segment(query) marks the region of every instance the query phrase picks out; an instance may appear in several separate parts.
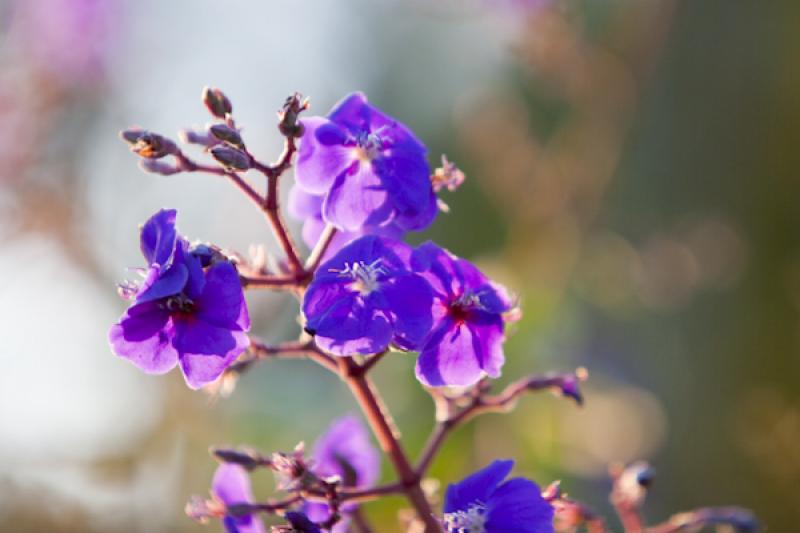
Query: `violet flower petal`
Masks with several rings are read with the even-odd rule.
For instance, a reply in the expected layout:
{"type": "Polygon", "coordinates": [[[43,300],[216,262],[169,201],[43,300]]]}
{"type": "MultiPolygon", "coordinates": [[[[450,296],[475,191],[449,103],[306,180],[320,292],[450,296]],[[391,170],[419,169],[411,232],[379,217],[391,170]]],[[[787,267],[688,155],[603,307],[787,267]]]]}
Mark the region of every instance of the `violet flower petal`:
{"type": "Polygon", "coordinates": [[[500,485],[492,494],[487,503],[487,520],[485,525],[487,533],[553,533],[553,524],[554,508],[542,497],[540,488],[532,481],[522,478],[514,478],[500,485]]]}
{"type": "Polygon", "coordinates": [[[169,266],[174,252],[176,241],[178,237],[175,225],[177,213],[175,209],[162,209],[152,216],[143,224],[140,235],[140,247],[143,255],[150,265],[156,264],[164,269],[169,266]]]}
{"type": "Polygon", "coordinates": [[[511,460],[496,460],[486,467],[472,474],[458,483],[449,485],[445,493],[444,512],[449,513],[468,509],[470,505],[478,501],[486,503],[495,489],[510,473],[515,463],[511,460]]]}
{"type": "Polygon", "coordinates": [[[314,460],[313,470],[317,475],[326,476],[337,475],[341,477],[344,485],[348,487],[369,487],[374,485],[380,477],[380,455],[372,443],[369,432],[360,419],[353,415],[349,415],[334,421],[326,431],[315,444],[312,456],[314,460]]]}
{"type": "Polygon", "coordinates": [[[227,328],[217,327],[197,319],[190,318],[189,320],[177,320],[176,325],[176,334],[174,344],[179,353],[180,364],[187,384],[191,389],[198,389],[216,380],[236,359],[249,345],[250,341],[248,335],[241,331],[233,331],[227,328]]]}
{"type": "Polygon", "coordinates": [[[295,170],[295,177],[297,184],[309,193],[320,195],[326,194],[333,184],[335,178],[352,165],[355,160],[355,153],[352,147],[343,145],[346,134],[338,129],[337,125],[322,117],[311,117],[300,120],[305,129],[303,136],[300,140],[295,170]]]}
{"type": "Polygon", "coordinates": [[[371,164],[365,163],[358,163],[337,176],[323,204],[323,219],[346,231],[356,231],[368,224],[373,225],[378,225],[387,219],[390,213],[386,208],[388,196],[382,185],[381,179],[374,171],[371,164]]]}
{"type": "Polygon", "coordinates": [[[238,274],[234,266],[227,262],[220,262],[213,265],[207,270],[204,290],[196,302],[195,317],[217,327],[243,331],[248,331],[250,327],[250,321],[244,296],[238,274]]]}
{"type": "Polygon", "coordinates": [[[416,375],[423,384],[434,387],[443,386],[468,386],[477,382],[485,373],[491,377],[498,377],[504,360],[502,349],[502,320],[484,313],[479,323],[457,322],[448,317],[441,321],[431,334],[422,349],[416,364],[416,375]]]}
{"type": "Polygon", "coordinates": [[[178,360],[178,353],[171,343],[174,335],[174,327],[168,313],[152,302],[131,306],[117,323],[109,330],[109,340],[113,350],[117,355],[130,361],[142,370],[151,374],[162,374],[167,372],[175,366],[178,360]]]}

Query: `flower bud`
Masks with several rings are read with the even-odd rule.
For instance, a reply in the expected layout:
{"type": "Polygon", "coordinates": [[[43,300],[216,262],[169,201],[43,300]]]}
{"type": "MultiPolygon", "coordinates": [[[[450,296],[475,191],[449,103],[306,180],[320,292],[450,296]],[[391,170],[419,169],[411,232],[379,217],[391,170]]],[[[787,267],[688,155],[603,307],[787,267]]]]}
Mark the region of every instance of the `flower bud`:
{"type": "Polygon", "coordinates": [[[171,164],[155,159],[142,159],[139,164],[140,168],[144,171],[167,176],[182,172],[181,169],[171,164]]]}
{"type": "Polygon", "coordinates": [[[216,146],[211,149],[211,155],[221,164],[225,167],[230,170],[244,171],[251,168],[250,159],[246,154],[239,150],[225,146],[216,146]]]}
{"type": "Polygon", "coordinates": [[[236,129],[224,124],[215,124],[209,128],[209,131],[213,137],[230,145],[240,149],[244,149],[244,144],[240,134],[236,129]]]}
{"type": "Polygon", "coordinates": [[[178,136],[182,143],[189,144],[193,144],[205,147],[210,147],[220,143],[218,139],[207,133],[195,131],[190,129],[184,129],[179,131],[178,136]]]}
{"type": "Polygon", "coordinates": [[[238,464],[248,470],[251,471],[260,466],[269,464],[268,460],[262,457],[257,453],[251,450],[241,450],[212,448],[210,451],[213,456],[220,461],[226,463],[238,464]]]}
{"type": "Polygon", "coordinates": [[[278,127],[281,134],[287,137],[301,137],[304,132],[304,127],[298,120],[301,112],[309,108],[309,104],[308,99],[303,99],[299,93],[294,93],[287,98],[283,105],[282,109],[278,113],[279,123],[278,127]]]}
{"type": "MultiPolygon", "coordinates": [[[[174,155],[178,153],[177,145],[172,141],[158,134],[144,131],[138,137],[131,147],[131,150],[141,157],[149,159],[158,159],[168,155],[174,155]]],[[[133,132],[128,137],[133,138],[133,132]]]]}
{"type": "Polygon", "coordinates": [[[125,141],[132,145],[136,143],[143,134],[147,132],[137,127],[133,127],[120,132],[120,138],[125,141]]]}
{"type": "Polygon", "coordinates": [[[224,93],[220,89],[216,88],[205,87],[203,90],[202,97],[204,103],[212,115],[218,118],[224,119],[228,114],[232,113],[232,105],[230,101],[224,93]]]}

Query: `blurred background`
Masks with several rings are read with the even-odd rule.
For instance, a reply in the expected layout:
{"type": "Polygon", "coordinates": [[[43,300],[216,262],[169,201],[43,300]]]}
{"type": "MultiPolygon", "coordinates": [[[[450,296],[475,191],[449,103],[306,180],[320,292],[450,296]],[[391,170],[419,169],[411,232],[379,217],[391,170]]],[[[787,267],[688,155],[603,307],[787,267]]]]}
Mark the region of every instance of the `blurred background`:
{"type": "MultiPolygon", "coordinates": [[[[274,113],[293,90],[311,97],[313,114],[323,114],[348,91],[364,90],[375,104],[411,126],[428,145],[433,167],[444,152],[466,172],[468,182],[446,200],[453,209],[414,242],[430,238],[475,262],[518,294],[525,316],[509,332],[503,383],[525,373],[588,367],[584,409],[547,394],[526,398],[511,416],[488,415],[459,430],[431,470],[444,485],[497,457],[516,457],[518,472],[545,484],[559,478],[569,493],[608,515],[609,461],[652,460],[659,474],[645,513],[651,523],[698,505],[735,504],[752,507],[773,531],[792,531],[800,521],[800,336],[800,182],[795,171],[800,165],[800,41],[796,2],[625,0],[510,0],[246,1],[0,0],[0,531],[203,531],[182,513],[189,495],[206,494],[215,464],[206,451],[211,444],[248,444],[265,451],[290,449],[301,439],[311,444],[333,418],[358,409],[339,382],[308,361],[264,362],[243,376],[230,399],[187,390],[179,373],[150,377],[110,352],[105,335],[125,307],[114,286],[140,263],[137,226],[161,206],[178,208],[181,233],[245,252],[252,243],[277,250],[260,215],[236,189],[212,175],[146,176],[116,133],[134,124],[171,136],[181,127],[201,127],[208,118],[199,97],[203,85],[218,85],[230,96],[249,146],[266,161],[281,151],[274,113]]],[[[398,355],[384,359],[375,375],[413,453],[419,451],[432,424],[431,402],[413,377],[413,357],[398,355]]],[[[275,343],[297,335],[296,304],[279,294],[248,294],[255,333],[275,343]]],[[[380,531],[394,532],[402,500],[390,499],[366,507],[380,531]]],[[[272,493],[271,473],[255,473],[256,494],[263,499],[272,493]]]]}

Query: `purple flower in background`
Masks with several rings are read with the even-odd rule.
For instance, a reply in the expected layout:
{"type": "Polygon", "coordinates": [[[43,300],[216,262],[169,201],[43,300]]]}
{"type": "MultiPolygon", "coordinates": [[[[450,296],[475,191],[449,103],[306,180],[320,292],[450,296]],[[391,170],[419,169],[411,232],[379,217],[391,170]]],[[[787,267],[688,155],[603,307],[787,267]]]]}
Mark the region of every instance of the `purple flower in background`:
{"type": "MultiPolygon", "coordinates": [[[[313,248],[318,241],[326,225],[322,215],[324,196],[310,194],[296,184],[290,189],[287,210],[292,217],[303,222],[302,233],[303,240],[309,248],[313,248]]],[[[405,232],[393,222],[385,225],[372,228],[365,228],[355,231],[337,231],[327,249],[322,260],[328,260],[344,246],[353,240],[366,234],[373,234],[401,240],[405,232]]]]}
{"type": "Polygon", "coordinates": [[[301,120],[305,130],[300,142],[295,174],[298,185],[307,192],[323,198],[321,209],[323,220],[333,224],[339,229],[352,232],[394,223],[404,231],[423,229],[431,224],[437,213],[436,199],[430,180],[430,169],[426,159],[426,148],[407,127],[384,114],[369,103],[363,93],[353,93],[336,105],[327,118],[313,117],[301,120]]]}
{"type": "Polygon", "coordinates": [[[291,511],[286,513],[284,517],[289,523],[294,533],[321,533],[321,530],[318,525],[310,520],[305,514],[295,511],[291,511]]]}
{"type": "Polygon", "coordinates": [[[24,57],[26,62],[47,71],[65,85],[78,85],[82,86],[96,82],[103,72],[107,59],[109,46],[115,31],[115,23],[120,16],[120,2],[113,0],[16,0],[11,7],[9,33],[12,37],[11,42],[18,48],[17,53],[24,57]]]}
{"type": "Polygon", "coordinates": [[[129,285],[122,287],[122,293],[134,302],[108,334],[114,353],[129,360],[147,373],[165,374],[179,362],[188,386],[196,389],[216,380],[249,344],[248,333],[250,322],[237,270],[227,261],[210,262],[202,247],[196,255],[185,239],[178,234],[175,226],[176,210],[161,210],[150,218],[142,227],[140,241],[142,253],[150,265],[144,272],[145,279],[140,286],[129,285]]]}
{"type": "MultiPolygon", "coordinates": [[[[312,471],[320,477],[339,476],[343,486],[354,488],[368,488],[374,486],[380,475],[380,455],[371,443],[369,432],[358,418],[351,415],[335,420],[314,446],[312,471]]],[[[324,522],[330,516],[327,504],[310,502],[305,505],[305,510],[309,517],[316,522],[324,522]]],[[[347,522],[342,520],[333,527],[333,533],[342,533],[347,531],[347,522]]],[[[345,513],[355,507],[354,505],[344,505],[342,509],[345,513]]]]}
{"type": "Polygon", "coordinates": [[[423,384],[430,386],[466,386],[474,384],[485,374],[491,377],[498,377],[504,361],[503,349],[505,320],[502,314],[511,309],[512,303],[504,288],[490,281],[470,262],[456,257],[429,241],[413,251],[412,269],[423,276],[430,284],[434,291],[433,325],[427,338],[418,346],[420,353],[416,368],[416,375],[423,384]]]}
{"type": "Polygon", "coordinates": [[[510,460],[498,460],[458,483],[449,485],[445,494],[444,513],[444,526],[449,533],[551,533],[554,529],[552,524],[554,512],[553,507],[543,499],[539,487],[532,481],[522,478],[514,478],[503,482],[513,467],[514,462],[510,460]]]}
{"type": "Polygon", "coordinates": [[[250,514],[228,513],[227,509],[235,505],[250,504],[255,502],[252,494],[250,480],[246,470],[240,465],[226,463],[219,466],[216,471],[213,479],[211,492],[215,498],[225,505],[226,511],[223,521],[226,533],[264,533],[265,529],[260,519],[256,515],[250,514]]]}
{"type": "Polygon", "coordinates": [[[409,271],[409,262],[412,250],[408,245],[385,237],[365,236],[350,243],[329,260],[321,265],[306,292],[303,303],[303,312],[306,318],[306,330],[316,336],[317,345],[335,355],[371,354],[383,351],[392,342],[402,347],[409,347],[418,344],[430,330],[432,298],[430,286],[422,277],[409,271]]]}

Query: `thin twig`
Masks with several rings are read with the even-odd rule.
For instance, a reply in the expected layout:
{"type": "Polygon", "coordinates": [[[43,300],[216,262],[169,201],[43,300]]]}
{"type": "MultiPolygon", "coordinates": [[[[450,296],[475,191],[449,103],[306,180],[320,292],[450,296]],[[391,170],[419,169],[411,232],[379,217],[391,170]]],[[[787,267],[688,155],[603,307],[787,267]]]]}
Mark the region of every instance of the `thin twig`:
{"type": "Polygon", "coordinates": [[[303,285],[308,276],[307,272],[303,272],[302,274],[290,276],[250,276],[240,275],[240,280],[243,288],[252,289],[294,290],[303,285]]]}
{"type": "Polygon", "coordinates": [[[759,530],[759,524],[752,512],[746,509],[735,507],[710,507],[677,514],[661,524],[646,528],[646,533],[677,533],[687,531],[694,531],[702,527],[714,525],[727,525],[741,532],[754,532],[759,530]]]}
{"type": "Polygon", "coordinates": [[[420,485],[420,478],[416,474],[409,461],[390,422],[391,417],[370,380],[364,375],[363,370],[350,358],[341,358],[339,362],[340,366],[340,374],[352,391],[363,411],[382,449],[389,457],[403,486],[405,495],[413,506],[419,518],[425,525],[425,533],[438,533],[442,531],[442,527],[434,516],[433,511],[420,485]]]}
{"type": "Polygon", "coordinates": [[[327,250],[336,234],[337,230],[332,224],[327,224],[306,261],[305,266],[305,272],[314,274],[322,261],[327,250]]]}
{"type": "Polygon", "coordinates": [[[248,350],[251,359],[246,359],[241,363],[248,363],[256,360],[260,360],[272,358],[308,358],[316,362],[322,366],[333,372],[338,373],[338,365],[332,357],[324,353],[317,348],[312,341],[302,340],[283,343],[273,346],[268,345],[251,336],[251,343],[248,350]]]}
{"type": "Polygon", "coordinates": [[[553,390],[572,399],[581,404],[582,400],[577,383],[586,379],[587,375],[584,369],[578,369],[575,373],[539,375],[528,376],[510,384],[500,393],[496,395],[489,395],[477,394],[470,399],[470,403],[455,414],[449,416],[436,424],[421,454],[415,471],[419,477],[424,477],[434,458],[447,437],[454,429],[477,415],[494,412],[505,412],[512,409],[521,395],[526,392],[532,392],[544,390],[553,390]]]}
{"type": "Polygon", "coordinates": [[[264,199],[258,192],[236,173],[222,168],[200,164],[191,159],[179,150],[175,157],[180,169],[187,172],[199,172],[217,175],[226,177],[231,181],[249,198],[260,208],[262,208],[264,199]]]}

